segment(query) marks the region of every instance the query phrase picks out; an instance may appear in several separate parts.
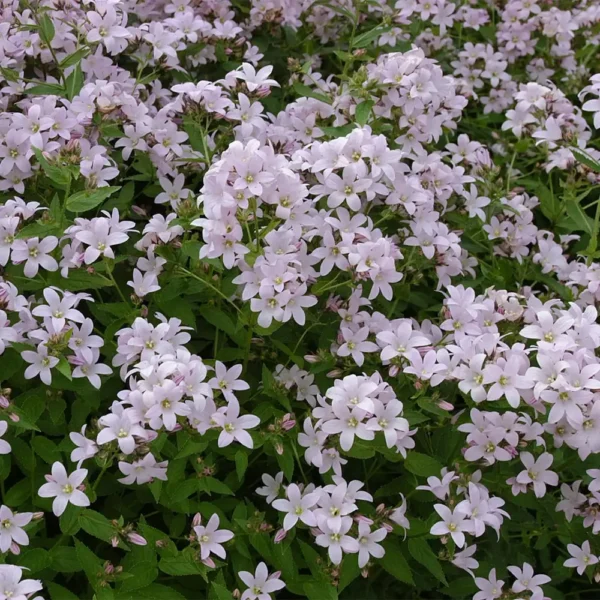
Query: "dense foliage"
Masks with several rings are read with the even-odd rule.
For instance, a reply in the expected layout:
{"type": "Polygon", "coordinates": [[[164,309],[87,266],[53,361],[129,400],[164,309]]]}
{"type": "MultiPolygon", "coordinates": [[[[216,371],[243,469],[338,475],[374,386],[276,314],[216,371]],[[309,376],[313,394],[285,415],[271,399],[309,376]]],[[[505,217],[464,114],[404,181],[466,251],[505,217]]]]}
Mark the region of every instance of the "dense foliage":
{"type": "Polygon", "coordinates": [[[423,599],[526,600],[595,598],[600,595],[600,330],[596,305],[600,298],[600,137],[600,4],[594,0],[28,0],[0,1],[0,600],[116,600],[423,599]]]}

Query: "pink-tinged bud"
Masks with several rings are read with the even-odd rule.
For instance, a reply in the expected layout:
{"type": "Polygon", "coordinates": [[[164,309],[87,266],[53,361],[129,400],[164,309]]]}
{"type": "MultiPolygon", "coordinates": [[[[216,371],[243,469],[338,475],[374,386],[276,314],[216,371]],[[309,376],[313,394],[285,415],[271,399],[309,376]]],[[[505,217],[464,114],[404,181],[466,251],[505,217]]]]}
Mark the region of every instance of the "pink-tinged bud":
{"type": "Polygon", "coordinates": [[[276,571],[269,575],[268,580],[279,579],[280,579],[281,575],[281,571],[276,571]]]}
{"type": "Polygon", "coordinates": [[[357,515],[354,519],[355,522],[360,523],[360,522],[365,523],[369,525],[371,525],[375,522],[373,520],[364,515],[357,515]]]}
{"type": "Polygon", "coordinates": [[[304,355],[304,360],[310,364],[316,364],[322,361],[321,360],[317,355],[304,355]]]}
{"type": "Polygon", "coordinates": [[[44,151],[43,150],[42,155],[45,159],[49,161],[53,159],[52,158],[50,154],[48,152],[44,151]]]}
{"type": "Polygon", "coordinates": [[[44,518],[44,513],[42,512],[35,512],[34,514],[33,512],[32,519],[35,520],[39,520],[44,518]]]}
{"type": "Polygon", "coordinates": [[[194,528],[195,527],[201,525],[202,521],[202,516],[200,513],[196,513],[193,518],[192,524],[194,528]]]}
{"type": "MultiPolygon", "coordinates": [[[[66,149],[70,152],[72,152],[79,149],[80,147],[80,143],[78,139],[70,139],[66,146],[66,149]]],[[[73,134],[75,133],[71,132],[71,136],[75,135],[73,134]]]]}
{"type": "Polygon", "coordinates": [[[454,414],[451,418],[451,424],[456,424],[456,423],[465,410],[464,408],[457,413],[454,414]]]}
{"type": "Polygon", "coordinates": [[[139,206],[135,205],[134,204],[131,208],[133,212],[139,216],[145,217],[146,215],[147,217],[147,213],[145,209],[139,206]]]}
{"type": "Polygon", "coordinates": [[[415,382],[414,386],[416,390],[421,390],[423,386],[423,383],[419,380],[415,382]]]}
{"type": "Polygon", "coordinates": [[[10,546],[10,552],[14,555],[19,555],[21,551],[21,550],[18,544],[17,544],[13,541],[10,546]]]}
{"type": "Polygon", "coordinates": [[[236,588],[232,593],[232,597],[236,600],[237,600],[240,598],[241,594],[240,590],[236,588]]]}
{"type": "Polygon", "coordinates": [[[104,566],[104,572],[109,575],[114,573],[115,569],[114,565],[112,563],[108,562],[106,562],[104,566]]]}
{"type": "Polygon", "coordinates": [[[224,52],[226,55],[230,55],[233,54],[233,50],[230,48],[226,48],[225,47],[224,52]]]}
{"type": "Polygon", "coordinates": [[[450,403],[444,400],[439,400],[437,404],[437,405],[440,409],[448,411],[452,411],[455,407],[450,403]]]}
{"type": "Polygon", "coordinates": [[[447,536],[442,536],[440,539],[441,543],[445,545],[447,544],[449,540],[447,536]]]}
{"type": "Polygon", "coordinates": [[[182,425],[179,423],[177,423],[173,429],[172,428],[171,433],[174,432],[181,431],[182,429],[182,425]]]}
{"type": "Polygon", "coordinates": [[[284,451],[284,448],[282,444],[278,443],[275,444],[275,449],[278,455],[283,455],[284,451]]]}
{"type": "Polygon", "coordinates": [[[389,374],[391,377],[395,377],[398,375],[399,371],[399,366],[397,365],[391,365],[389,369],[389,374]]]}
{"type": "Polygon", "coordinates": [[[295,420],[291,420],[282,424],[282,428],[286,431],[288,431],[292,429],[296,426],[296,422],[295,420]]]}
{"type": "Polygon", "coordinates": [[[510,445],[507,445],[505,448],[511,455],[514,459],[515,458],[519,456],[519,452],[517,449],[510,445]]]}
{"type": "Polygon", "coordinates": [[[158,548],[166,548],[168,544],[167,540],[158,540],[155,542],[155,546],[158,548]]]}
{"type": "Polygon", "coordinates": [[[119,543],[119,539],[117,536],[113,536],[110,541],[113,548],[114,547],[118,547],[119,543]]]}
{"type": "Polygon", "coordinates": [[[244,46],[246,42],[246,38],[244,37],[240,37],[233,42],[233,45],[237,47],[242,47],[244,46]]]}
{"type": "Polygon", "coordinates": [[[256,90],[255,89],[254,95],[258,97],[259,98],[264,98],[270,95],[271,91],[270,87],[266,86],[261,86],[261,87],[256,90]]]}
{"type": "Polygon", "coordinates": [[[90,266],[86,268],[86,271],[87,273],[92,275],[95,274],[96,271],[94,267],[90,266]]]}
{"type": "Polygon", "coordinates": [[[383,514],[386,510],[386,507],[384,503],[382,503],[378,505],[376,509],[376,513],[379,515],[383,514]]]}
{"type": "Polygon", "coordinates": [[[10,420],[14,422],[18,422],[20,421],[20,417],[14,413],[10,413],[9,416],[10,420]]]}
{"type": "Polygon", "coordinates": [[[283,541],[286,537],[287,536],[287,532],[285,529],[281,529],[276,532],[274,539],[274,543],[278,544],[279,543],[283,541]]]}
{"type": "Polygon", "coordinates": [[[201,562],[205,565],[210,568],[215,568],[216,566],[213,560],[209,557],[206,557],[208,558],[202,560],[201,562]]]}
{"type": "Polygon", "coordinates": [[[384,522],[383,524],[382,522],[382,526],[388,533],[392,533],[393,531],[393,526],[389,523],[384,522]]]}
{"type": "Polygon", "coordinates": [[[4,408],[2,409],[8,408],[9,404],[10,404],[8,399],[3,395],[1,395],[0,398],[0,408],[4,408]]]}
{"type": "Polygon", "coordinates": [[[340,369],[336,369],[338,368],[332,370],[327,373],[327,377],[332,378],[340,378],[343,373],[344,372],[340,369]]]}
{"type": "Polygon", "coordinates": [[[139,534],[135,532],[127,533],[127,537],[129,541],[136,545],[143,546],[147,545],[147,541],[144,537],[139,534]]]}
{"type": "Polygon", "coordinates": [[[369,573],[368,568],[363,568],[361,571],[361,576],[366,579],[368,577],[369,573]]]}
{"type": "Polygon", "coordinates": [[[148,314],[149,314],[148,307],[145,305],[143,305],[140,310],[140,316],[143,318],[147,318],[148,314]]]}
{"type": "Polygon", "coordinates": [[[594,580],[596,583],[600,583],[600,572],[596,572],[594,575],[594,580]]]}
{"type": "Polygon", "coordinates": [[[322,534],[321,530],[315,527],[311,528],[310,527],[310,532],[313,537],[316,537],[322,534]]]}
{"type": "Polygon", "coordinates": [[[260,524],[259,529],[259,530],[263,531],[267,531],[270,529],[270,525],[267,523],[264,522],[260,524]]]}
{"type": "Polygon", "coordinates": [[[50,474],[46,474],[45,477],[46,481],[50,483],[54,483],[54,479],[53,478],[50,474]]]}
{"type": "Polygon", "coordinates": [[[84,492],[86,488],[86,485],[84,484],[80,484],[76,489],[80,491],[84,492]]]}

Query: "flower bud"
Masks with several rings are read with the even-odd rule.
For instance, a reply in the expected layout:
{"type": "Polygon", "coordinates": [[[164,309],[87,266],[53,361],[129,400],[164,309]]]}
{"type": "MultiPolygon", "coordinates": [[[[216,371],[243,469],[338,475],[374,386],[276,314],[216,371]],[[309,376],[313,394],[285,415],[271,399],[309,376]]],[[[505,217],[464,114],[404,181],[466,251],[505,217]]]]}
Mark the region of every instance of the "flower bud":
{"type": "Polygon", "coordinates": [[[437,405],[440,409],[448,411],[452,411],[455,407],[450,403],[444,400],[439,400],[437,404],[437,405]]]}
{"type": "Polygon", "coordinates": [[[16,542],[13,541],[10,546],[10,552],[14,555],[19,555],[21,551],[20,547],[19,546],[16,542]]]}
{"type": "Polygon", "coordinates": [[[113,536],[110,541],[113,548],[114,547],[118,547],[119,543],[119,539],[117,536],[113,536]]]}
{"type": "Polygon", "coordinates": [[[192,525],[194,527],[201,525],[202,521],[202,517],[200,513],[196,513],[193,518],[192,525]]]}
{"type": "Polygon", "coordinates": [[[210,568],[215,568],[216,566],[213,560],[209,557],[205,558],[207,559],[202,559],[201,562],[205,565],[210,568]]]}
{"type": "Polygon", "coordinates": [[[283,541],[287,535],[287,531],[285,529],[281,529],[276,532],[274,539],[274,543],[278,544],[279,543],[283,541]]]}
{"type": "Polygon", "coordinates": [[[18,422],[20,421],[20,417],[14,413],[10,413],[9,416],[10,420],[11,420],[14,422],[18,422]]]}
{"type": "Polygon", "coordinates": [[[397,365],[391,365],[389,369],[389,374],[391,377],[395,377],[398,375],[399,371],[399,366],[397,365]]]}
{"type": "Polygon", "coordinates": [[[275,449],[278,455],[283,455],[284,451],[284,448],[282,444],[280,443],[276,443],[275,445],[275,449]]]}
{"type": "Polygon", "coordinates": [[[309,354],[304,356],[304,360],[310,364],[316,364],[320,362],[320,358],[318,356],[309,354]]]}
{"type": "Polygon", "coordinates": [[[0,395],[0,408],[4,408],[2,409],[8,408],[9,404],[9,400],[4,395],[0,395]]]}
{"type": "Polygon", "coordinates": [[[388,533],[392,533],[393,531],[393,526],[390,524],[385,522],[381,524],[383,525],[382,526],[388,533]]]}
{"type": "Polygon", "coordinates": [[[114,573],[115,569],[114,565],[111,563],[107,561],[104,565],[104,572],[109,575],[114,573]]]}
{"type": "Polygon", "coordinates": [[[147,545],[147,541],[144,537],[139,534],[135,532],[127,533],[127,537],[129,541],[136,545],[143,546],[147,545]]]}
{"type": "Polygon", "coordinates": [[[44,513],[42,512],[36,512],[32,514],[32,520],[39,520],[44,518],[44,513]]]}
{"type": "Polygon", "coordinates": [[[343,373],[343,371],[341,369],[337,368],[332,370],[327,373],[327,377],[332,378],[340,378],[343,373]]]}
{"type": "Polygon", "coordinates": [[[279,579],[280,579],[281,575],[281,571],[276,571],[269,575],[268,580],[279,579]]]}

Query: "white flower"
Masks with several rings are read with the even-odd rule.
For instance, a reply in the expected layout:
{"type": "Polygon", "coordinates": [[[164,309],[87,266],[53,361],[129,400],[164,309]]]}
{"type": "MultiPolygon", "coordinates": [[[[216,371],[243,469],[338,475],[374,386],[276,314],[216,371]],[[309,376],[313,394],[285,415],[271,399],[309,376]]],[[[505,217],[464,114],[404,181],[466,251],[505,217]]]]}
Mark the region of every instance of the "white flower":
{"type": "Polygon", "coordinates": [[[120,482],[128,485],[133,483],[142,484],[150,482],[154,479],[167,480],[166,468],[167,466],[167,461],[157,463],[153,455],[149,453],[139,460],[129,463],[122,461],[118,463],[119,468],[125,477],[119,479],[120,482]]]}
{"type": "Polygon", "coordinates": [[[520,455],[521,461],[526,468],[517,475],[516,482],[523,484],[532,484],[535,495],[539,498],[543,497],[546,492],[546,485],[557,486],[559,481],[557,474],[548,470],[553,461],[553,456],[549,453],[544,453],[536,460],[530,452],[522,452],[520,455]]]}
{"type": "Polygon", "coordinates": [[[226,552],[221,544],[233,538],[234,536],[233,532],[224,529],[218,530],[220,520],[218,514],[213,514],[210,518],[206,526],[199,525],[193,528],[200,545],[201,560],[206,560],[212,552],[224,560],[226,557],[226,552]]]}
{"type": "Polygon", "coordinates": [[[82,484],[88,473],[87,469],[78,469],[68,476],[65,467],[58,461],[52,465],[51,475],[46,476],[48,483],[43,484],[38,491],[39,497],[48,498],[54,497],[52,509],[56,516],[62,515],[68,503],[83,507],[90,505],[90,499],[80,490],[76,488],[82,484]]]}
{"type": "Polygon", "coordinates": [[[572,558],[567,559],[563,564],[567,567],[576,568],[579,575],[582,575],[587,567],[595,564],[599,561],[598,557],[592,554],[591,551],[589,541],[586,540],[580,548],[574,544],[568,544],[567,548],[572,558]]]}
{"type": "Polygon", "coordinates": [[[466,546],[464,550],[455,553],[452,562],[454,565],[468,572],[474,578],[473,569],[479,568],[479,563],[473,556],[476,551],[476,545],[466,546]]]}
{"type": "Polygon", "coordinates": [[[343,553],[356,553],[360,550],[358,541],[347,534],[352,525],[352,518],[347,516],[340,519],[336,527],[330,527],[327,517],[319,516],[319,528],[322,533],[318,534],[315,541],[319,546],[327,548],[330,560],[336,565],[340,564],[342,559],[343,553]]]}
{"type": "MultiPolygon", "coordinates": [[[[0,439],[0,454],[9,454],[11,451],[11,445],[3,439],[0,439]]],[[[8,428],[8,424],[7,421],[0,421],[0,438],[5,434],[8,428]]]]}
{"type": "Polygon", "coordinates": [[[317,526],[317,520],[315,515],[310,509],[316,505],[320,496],[320,492],[313,492],[303,495],[296,484],[292,484],[287,487],[286,492],[287,499],[278,499],[273,502],[273,508],[279,511],[287,513],[284,519],[283,528],[288,531],[294,527],[299,520],[311,527],[317,526]]]}
{"type": "Polygon", "coordinates": [[[0,551],[4,553],[9,550],[13,541],[19,545],[24,546],[29,544],[29,538],[27,534],[22,528],[30,522],[33,516],[31,512],[14,513],[6,506],[2,505],[0,508],[0,551]]]}
{"type": "Polygon", "coordinates": [[[370,527],[367,523],[361,521],[358,525],[358,563],[360,568],[365,567],[369,561],[369,557],[380,558],[384,556],[385,552],[384,548],[379,543],[387,536],[387,532],[385,528],[381,528],[371,532],[370,527]]]}
{"type": "Polygon", "coordinates": [[[0,566],[0,600],[27,600],[33,593],[42,589],[42,585],[39,580],[27,579],[21,581],[22,573],[22,568],[14,565],[8,565],[4,564],[0,566]]]}
{"type": "Polygon", "coordinates": [[[260,423],[260,418],[254,415],[247,415],[239,416],[239,403],[235,397],[229,402],[226,413],[218,412],[213,415],[213,419],[222,429],[218,439],[218,446],[223,447],[227,446],[236,440],[243,445],[249,448],[253,448],[253,441],[251,435],[245,430],[257,427],[260,423]]]}
{"type": "Polygon", "coordinates": [[[266,473],[262,475],[262,480],[265,485],[262,487],[256,489],[256,493],[266,497],[266,503],[271,504],[277,497],[281,489],[284,475],[284,472],[278,472],[274,479],[271,475],[266,473]]]}
{"type": "Polygon", "coordinates": [[[24,375],[26,379],[31,379],[39,375],[41,381],[47,385],[50,385],[52,380],[51,369],[59,363],[59,358],[48,355],[48,349],[42,342],[37,348],[37,352],[31,351],[25,351],[21,352],[21,356],[26,362],[31,363],[25,371],[24,375]]]}
{"type": "Polygon", "coordinates": [[[265,562],[260,562],[254,574],[246,571],[239,571],[238,576],[248,588],[241,596],[241,600],[270,600],[270,593],[285,588],[285,583],[277,577],[271,576],[270,578],[265,562]]]}
{"type": "Polygon", "coordinates": [[[473,529],[471,521],[467,519],[465,514],[457,510],[451,511],[447,506],[440,504],[435,504],[434,507],[435,510],[443,520],[433,525],[429,533],[435,535],[450,535],[457,546],[462,548],[465,544],[465,537],[464,532],[468,533],[472,533],[473,529]]]}

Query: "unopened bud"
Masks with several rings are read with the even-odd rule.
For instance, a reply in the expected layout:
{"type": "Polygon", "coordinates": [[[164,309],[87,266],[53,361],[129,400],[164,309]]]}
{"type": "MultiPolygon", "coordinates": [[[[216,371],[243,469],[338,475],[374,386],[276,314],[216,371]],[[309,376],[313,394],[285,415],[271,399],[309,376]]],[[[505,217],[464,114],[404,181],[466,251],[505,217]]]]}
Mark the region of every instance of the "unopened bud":
{"type": "Polygon", "coordinates": [[[279,579],[280,579],[281,575],[281,571],[276,571],[269,575],[268,580],[279,579]]]}
{"type": "Polygon", "coordinates": [[[201,525],[202,521],[202,517],[200,513],[196,513],[193,518],[192,525],[194,527],[201,525]]]}
{"type": "Polygon", "coordinates": [[[444,400],[439,400],[437,404],[437,405],[440,409],[448,411],[452,411],[455,407],[450,403],[444,400]]]}
{"type": "Polygon", "coordinates": [[[202,559],[202,563],[210,568],[215,568],[216,566],[213,560],[209,557],[205,558],[207,559],[202,559]]]}
{"type": "Polygon", "coordinates": [[[39,520],[44,518],[44,513],[42,512],[36,512],[32,514],[32,519],[35,520],[39,520]]]}
{"type": "Polygon", "coordinates": [[[1,395],[0,398],[0,407],[4,409],[7,408],[8,408],[9,404],[10,404],[8,398],[5,397],[7,396],[1,395]]]}
{"type": "Polygon", "coordinates": [[[21,551],[21,550],[18,544],[13,541],[10,546],[10,552],[14,555],[19,555],[21,551]]]}
{"type": "Polygon", "coordinates": [[[13,422],[18,422],[20,421],[20,417],[16,414],[15,413],[11,413],[10,412],[9,417],[13,422]]]}
{"type": "Polygon", "coordinates": [[[361,575],[363,578],[367,578],[369,574],[368,568],[363,568],[361,571],[361,575]]]}
{"type": "Polygon", "coordinates": [[[139,534],[135,532],[127,533],[127,537],[130,542],[136,545],[143,546],[147,545],[147,541],[144,537],[139,534]]]}
{"type": "Polygon", "coordinates": [[[113,548],[114,547],[118,547],[119,543],[119,539],[117,536],[113,536],[110,541],[113,548]]]}
{"type": "Polygon", "coordinates": [[[240,598],[241,594],[240,590],[236,588],[232,593],[232,597],[236,600],[237,600],[240,598]]]}
{"type": "Polygon", "coordinates": [[[369,525],[373,525],[374,521],[368,517],[364,515],[356,515],[358,516],[354,517],[354,521],[358,523],[365,523],[369,525]]]}
{"type": "Polygon", "coordinates": [[[378,505],[376,509],[376,513],[379,515],[383,514],[386,510],[386,507],[384,503],[382,503],[378,505]]]}
{"type": "Polygon", "coordinates": [[[115,569],[114,565],[112,563],[108,562],[107,561],[104,565],[104,572],[109,575],[114,573],[115,569]]]}
{"type": "Polygon", "coordinates": [[[391,377],[395,377],[398,375],[399,371],[399,366],[397,365],[391,365],[389,369],[389,374],[391,377]]]}
{"type": "Polygon", "coordinates": [[[316,364],[320,362],[321,360],[319,356],[315,355],[305,355],[304,358],[305,361],[311,364],[316,364]]]}
{"type": "Polygon", "coordinates": [[[147,216],[147,213],[145,209],[139,206],[135,205],[134,204],[131,208],[133,212],[139,216],[143,216],[143,217],[147,216]]]}
{"type": "Polygon", "coordinates": [[[284,451],[284,448],[282,444],[278,443],[275,444],[275,449],[278,455],[283,455],[284,451]]]}
{"type": "Polygon", "coordinates": [[[382,526],[388,533],[392,533],[393,531],[393,526],[389,523],[384,522],[383,524],[382,522],[382,526]]]}
{"type": "Polygon", "coordinates": [[[287,531],[285,529],[281,529],[276,532],[274,539],[274,542],[277,544],[281,542],[285,539],[287,535],[287,531]]]}
{"type": "Polygon", "coordinates": [[[343,373],[344,372],[340,369],[337,368],[332,370],[327,373],[327,377],[332,378],[340,378],[343,373]]]}

